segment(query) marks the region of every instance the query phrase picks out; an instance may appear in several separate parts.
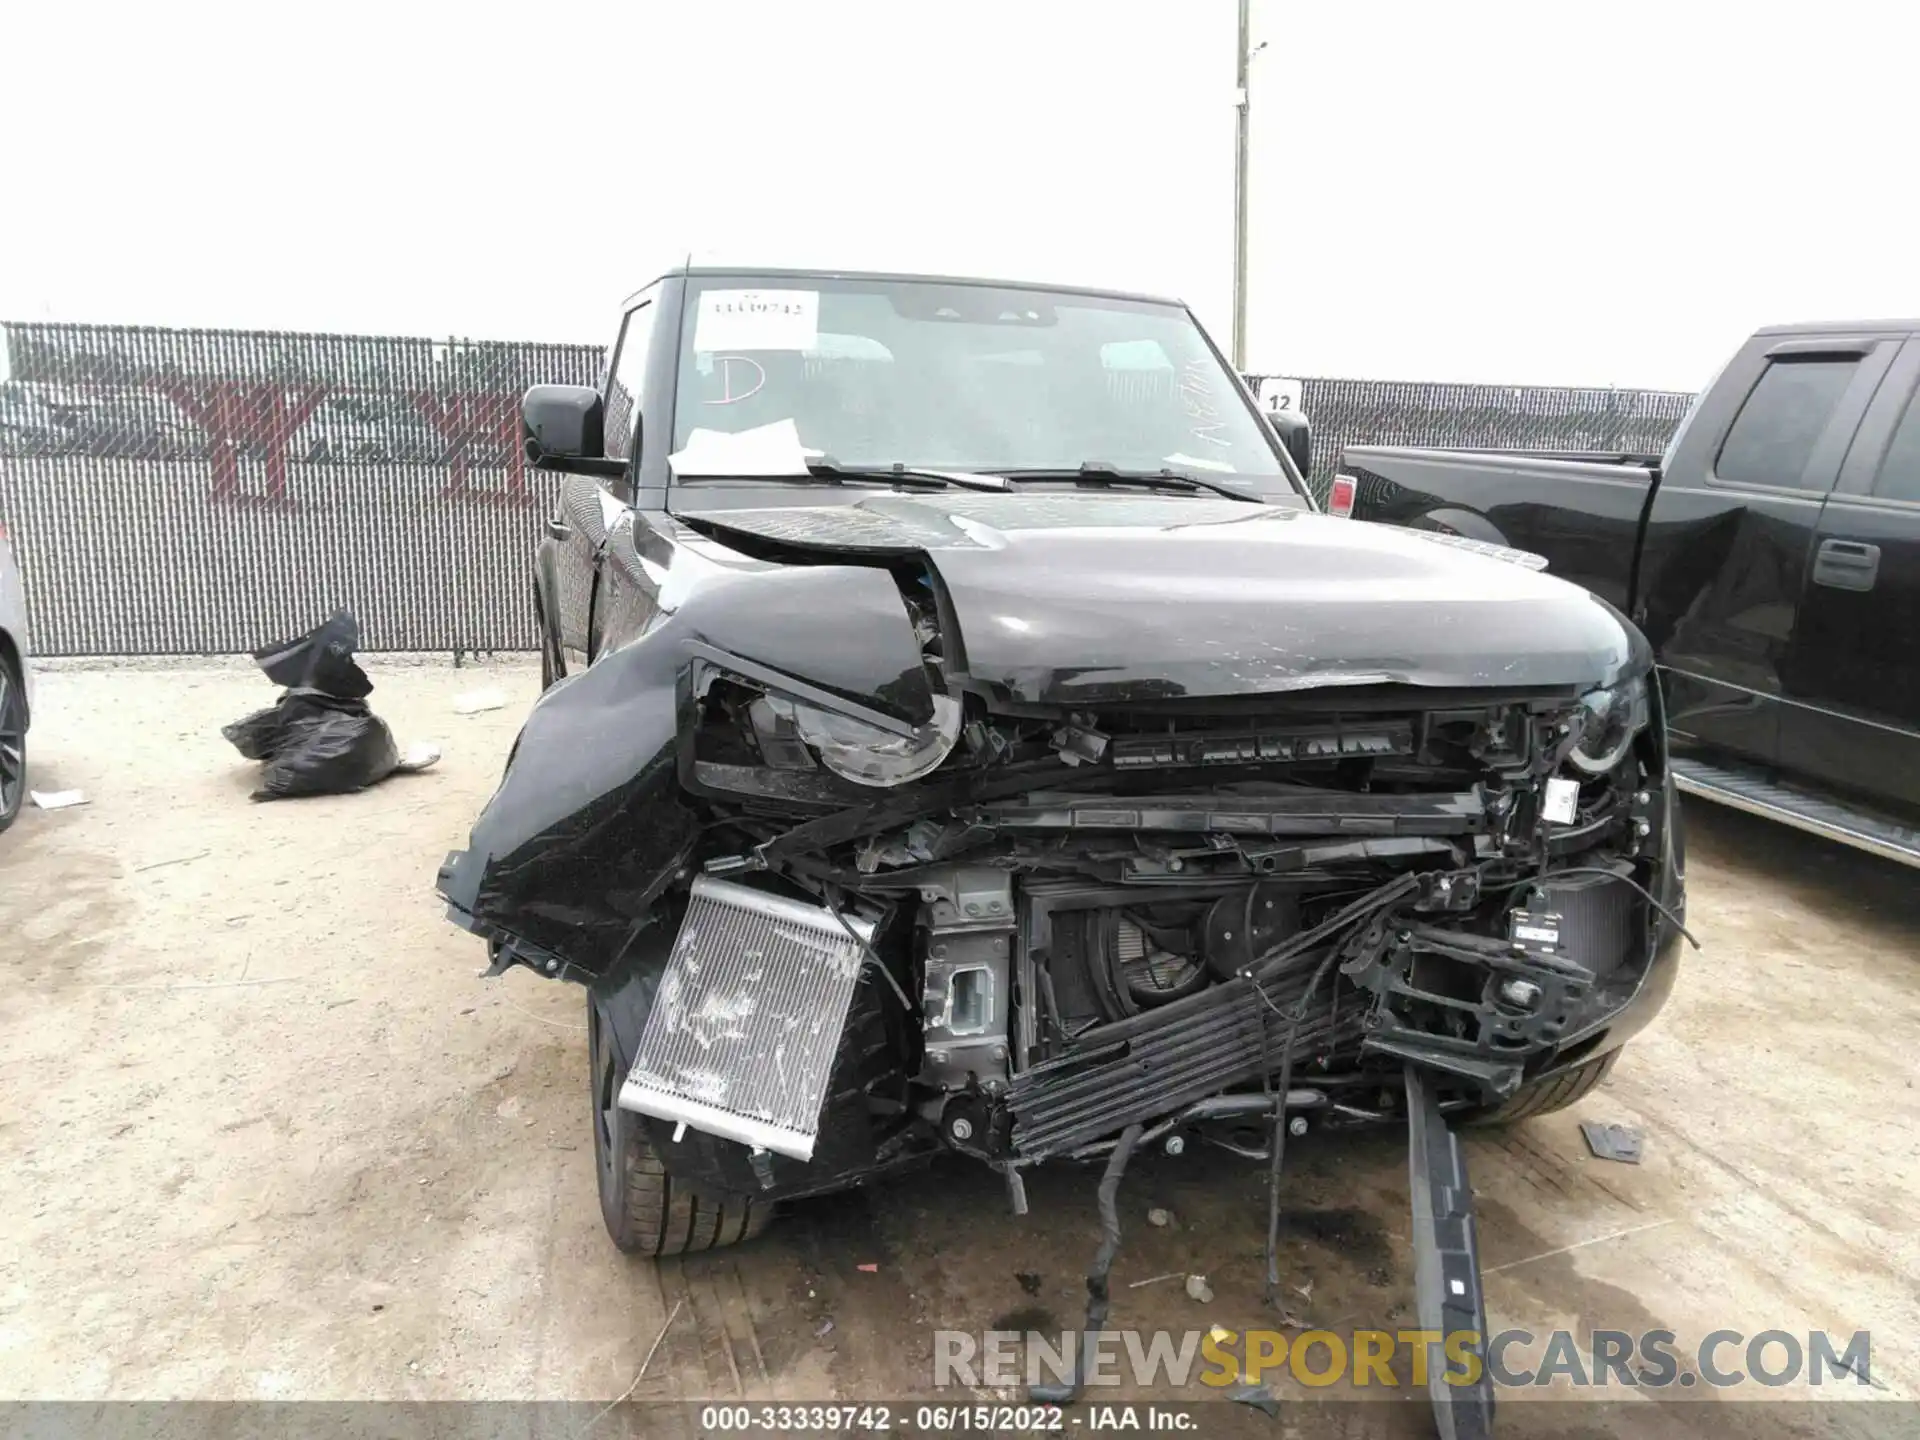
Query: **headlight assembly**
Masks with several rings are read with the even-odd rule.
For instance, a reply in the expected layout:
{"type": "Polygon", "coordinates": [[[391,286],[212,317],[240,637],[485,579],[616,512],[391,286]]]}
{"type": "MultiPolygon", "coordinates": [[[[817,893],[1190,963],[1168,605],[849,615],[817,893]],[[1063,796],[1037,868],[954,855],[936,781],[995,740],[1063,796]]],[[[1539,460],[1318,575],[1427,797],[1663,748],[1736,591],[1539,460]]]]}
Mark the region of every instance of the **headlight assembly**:
{"type": "Polygon", "coordinates": [[[1577,722],[1582,736],[1567,757],[1577,770],[1589,775],[1604,775],[1621,762],[1637,735],[1648,725],[1650,716],[1647,682],[1643,676],[1612,687],[1592,691],[1581,697],[1577,722]]]}
{"type": "Polygon", "coordinates": [[[894,734],[845,715],[780,696],[764,694],[749,706],[749,716],[765,762],[780,769],[808,768],[815,761],[843,779],[866,786],[891,787],[919,779],[937,768],[950,755],[959,735],[962,710],[958,702],[947,696],[933,696],[933,718],[908,735],[894,734]]]}

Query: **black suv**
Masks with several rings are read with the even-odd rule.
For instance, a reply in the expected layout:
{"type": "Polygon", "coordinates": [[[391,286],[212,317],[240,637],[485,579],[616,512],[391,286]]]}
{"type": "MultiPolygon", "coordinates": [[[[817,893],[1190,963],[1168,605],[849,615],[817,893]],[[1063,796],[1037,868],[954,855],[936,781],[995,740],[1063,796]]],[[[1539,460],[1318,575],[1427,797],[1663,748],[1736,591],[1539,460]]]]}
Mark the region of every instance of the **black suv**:
{"type": "MultiPolygon", "coordinates": [[[[1103,1156],[1112,1185],[1135,1148],[1211,1130],[1263,1137],[1277,1183],[1283,1137],[1304,1124],[1412,1121],[1422,1253],[1471,1270],[1471,1229],[1450,1121],[1556,1109],[1589,1090],[1669,993],[1682,911],[1679,834],[1651,653],[1637,629],[1605,602],[1500,548],[1318,515],[1302,482],[1309,436],[1276,432],[1184,305],[1137,295],[939,278],[681,267],[630,299],[602,388],[535,387],[524,403],[531,452],[563,479],[533,574],[549,687],[528,718],[500,787],[438,883],[456,921],[486,938],[495,960],[587,987],[602,1211],[618,1245],[656,1255],[699,1249],[752,1235],[778,1198],[835,1189],[951,1149],[1004,1172],[1017,1209],[1026,1166],[1103,1156]]],[[[1423,1302],[1474,1305],[1478,1288],[1436,1262],[1423,1302]]]]}

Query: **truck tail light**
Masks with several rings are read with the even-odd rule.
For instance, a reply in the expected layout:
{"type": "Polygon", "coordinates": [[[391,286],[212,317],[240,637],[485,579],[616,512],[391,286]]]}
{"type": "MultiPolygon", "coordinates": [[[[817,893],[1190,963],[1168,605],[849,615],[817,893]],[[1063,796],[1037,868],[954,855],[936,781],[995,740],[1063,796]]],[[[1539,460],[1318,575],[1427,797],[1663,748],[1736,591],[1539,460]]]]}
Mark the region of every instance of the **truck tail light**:
{"type": "Polygon", "coordinates": [[[1354,475],[1338,474],[1334,477],[1329,497],[1328,510],[1332,515],[1343,518],[1349,518],[1353,511],[1358,483],[1354,475]]]}

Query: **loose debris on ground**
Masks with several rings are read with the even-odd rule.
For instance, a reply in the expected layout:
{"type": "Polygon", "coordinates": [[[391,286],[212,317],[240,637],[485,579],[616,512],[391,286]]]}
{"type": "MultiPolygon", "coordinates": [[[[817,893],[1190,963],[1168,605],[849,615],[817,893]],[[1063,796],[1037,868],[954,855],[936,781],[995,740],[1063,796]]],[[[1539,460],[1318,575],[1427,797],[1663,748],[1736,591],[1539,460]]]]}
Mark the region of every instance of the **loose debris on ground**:
{"type": "Polygon", "coordinates": [[[1596,1158],[1637,1165],[1641,1162],[1643,1151],[1642,1137],[1639,1131],[1623,1125],[1592,1122],[1582,1122],[1580,1127],[1588,1147],[1596,1158]]]}
{"type": "Polygon", "coordinates": [[[1227,1393],[1229,1400],[1256,1408],[1277,1419],[1280,1409],[1279,1397],[1265,1384],[1245,1384],[1227,1393]]]}
{"type": "Polygon", "coordinates": [[[462,694],[454,699],[452,707],[457,714],[470,715],[502,708],[508,703],[505,694],[496,688],[462,694]]]}
{"type": "Polygon", "coordinates": [[[1173,1279],[1182,1278],[1183,1272],[1176,1271],[1158,1275],[1137,1281],[1130,1282],[1128,1288],[1137,1289],[1152,1285],[1173,1279]]]}

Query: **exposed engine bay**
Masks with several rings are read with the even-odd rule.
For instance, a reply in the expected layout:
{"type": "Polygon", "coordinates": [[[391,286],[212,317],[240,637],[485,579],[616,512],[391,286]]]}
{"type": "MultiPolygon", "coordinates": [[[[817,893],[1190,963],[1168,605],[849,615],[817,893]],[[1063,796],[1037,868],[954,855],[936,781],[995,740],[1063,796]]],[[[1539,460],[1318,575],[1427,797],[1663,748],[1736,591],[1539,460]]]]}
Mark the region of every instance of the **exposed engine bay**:
{"type": "MultiPolygon", "coordinates": [[[[690,666],[676,766],[693,819],[674,868],[625,952],[650,956],[658,976],[620,1104],[656,1120],[666,1157],[688,1127],[739,1143],[704,1181],[797,1194],[942,1144],[1003,1168],[1102,1151],[1129,1125],[1194,1133],[1260,1155],[1260,1127],[1279,1114],[1337,1123],[1393,1116],[1404,1064],[1424,1066],[1449,1107],[1495,1107],[1529,1077],[1595,1049],[1645,982],[1668,916],[1659,899],[1668,805],[1645,678],[1567,698],[1350,688],[1253,699],[1159,701],[1067,711],[935,693],[929,720],[913,727],[712,655],[690,666]],[[846,1077],[854,1033],[870,1037],[855,1098],[846,1077]]],[[[555,974],[575,968],[515,937],[495,937],[496,961],[555,974]]],[[[913,615],[930,675],[940,675],[939,628],[929,613],[913,615]]]]}
{"type": "MultiPolygon", "coordinates": [[[[950,1151],[998,1169],[1020,1214],[1027,1166],[1100,1156],[1101,1246],[1088,1273],[1086,1339],[1105,1328],[1122,1172],[1139,1147],[1215,1143],[1267,1164],[1267,1294],[1274,1297],[1285,1141],[1316,1126],[1398,1119],[1408,1132],[1417,1310],[1426,1330],[1485,1333],[1470,1184],[1452,1118],[1556,1107],[1591,1087],[1666,998],[1684,925],[1682,843],[1667,775],[1662,705],[1644,636],[1574,586],[1416,535],[1238,503],[974,495],[650,519],[610,603],[617,644],[547,691],[530,715],[499,791],[439,878],[453,920],[487,939],[494,964],[586,984],[602,1211],[617,1245],[659,1252],[744,1237],[770,1200],[843,1188],[950,1151]]],[[[1431,1395],[1457,1433],[1486,1433],[1492,1393],[1433,1362],[1431,1395]]],[[[1072,1379],[1032,1398],[1070,1399],[1087,1365],[1084,1347],[1072,1379]]]]}

